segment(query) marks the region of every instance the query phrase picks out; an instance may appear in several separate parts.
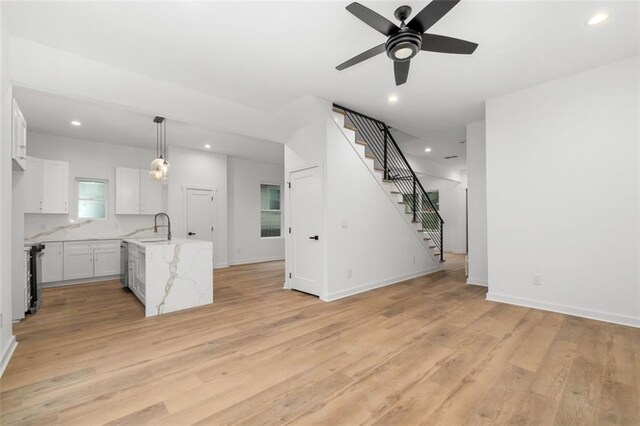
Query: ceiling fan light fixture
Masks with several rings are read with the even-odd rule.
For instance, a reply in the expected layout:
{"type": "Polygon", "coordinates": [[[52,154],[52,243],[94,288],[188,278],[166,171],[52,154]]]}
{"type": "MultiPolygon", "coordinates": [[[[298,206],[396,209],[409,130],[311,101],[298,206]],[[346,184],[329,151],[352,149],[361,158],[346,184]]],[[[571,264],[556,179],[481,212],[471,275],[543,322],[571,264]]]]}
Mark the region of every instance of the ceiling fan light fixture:
{"type": "Polygon", "coordinates": [[[414,50],[409,47],[402,47],[398,49],[394,52],[394,54],[395,58],[401,60],[406,59],[410,57],[414,54],[414,50]]]}
{"type": "Polygon", "coordinates": [[[420,50],[422,42],[421,34],[405,27],[395,34],[390,36],[385,45],[388,57],[397,62],[407,61],[414,57],[420,50]]]}

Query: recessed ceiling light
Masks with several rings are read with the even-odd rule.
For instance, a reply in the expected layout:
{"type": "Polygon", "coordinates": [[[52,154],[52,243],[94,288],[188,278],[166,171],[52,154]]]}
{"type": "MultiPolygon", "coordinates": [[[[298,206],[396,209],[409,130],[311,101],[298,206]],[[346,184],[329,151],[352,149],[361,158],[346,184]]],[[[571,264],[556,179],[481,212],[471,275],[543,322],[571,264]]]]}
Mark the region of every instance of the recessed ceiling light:
{"type": "Polygon", "coordinates": [[[588,23],[590,26],[594,26],[602,23],[608,19],[608,14],[604,12],[599,12],[595,14],[589,19],[588,23]]]}
{"type": "Polygon", "coordinates": [[[398,97],[396,95],[392,95],[388,97],[388,102],[393,103],[397,102],[398,101],[398,97]]]}
{"type": "Polygon", "coordinates": [[[74,120],[70,122],[71,125],[76,126],[80,126],[83,124],[80,121],[74,120]]]}
{"type": "Polygon", "coordinates": [[[427,148],[426,147],[425,152],[431,152],[432,151],[431,148],[427,148]]]}
{"type": "Polygon", "coordinates": [[[204,148],[209,149],[211,148],[211,145],[210,144],[206,144],[205,143],[204,148]]]}

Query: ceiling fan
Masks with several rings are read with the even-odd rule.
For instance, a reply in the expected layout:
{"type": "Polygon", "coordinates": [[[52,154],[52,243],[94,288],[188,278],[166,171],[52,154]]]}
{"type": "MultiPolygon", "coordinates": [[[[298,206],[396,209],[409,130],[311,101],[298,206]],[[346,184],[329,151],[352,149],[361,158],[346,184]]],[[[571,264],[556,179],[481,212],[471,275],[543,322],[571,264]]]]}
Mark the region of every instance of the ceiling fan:
{"type": "Polygon", "coordinates": [[[407,80],[411,60],[420,50],[443,53],[464,54],[472,54],[479,44],[447,36],[425,33],[429,29],[453,8],[461,0],[433,0],[407,23],[405,22],[411,13],[411,7],[405,5],[396,9],[394,15],[400,22],[400,26],[398,26],[372,10],[356,2],[349,4],[346,9],[369,26],[388,37],[386,42],[376,46],[350,59],[335,68],[339,71],[343,70],[386,51],[388,57],[394,61],[394,71],[396,85],[403,85],[407,80]]]}

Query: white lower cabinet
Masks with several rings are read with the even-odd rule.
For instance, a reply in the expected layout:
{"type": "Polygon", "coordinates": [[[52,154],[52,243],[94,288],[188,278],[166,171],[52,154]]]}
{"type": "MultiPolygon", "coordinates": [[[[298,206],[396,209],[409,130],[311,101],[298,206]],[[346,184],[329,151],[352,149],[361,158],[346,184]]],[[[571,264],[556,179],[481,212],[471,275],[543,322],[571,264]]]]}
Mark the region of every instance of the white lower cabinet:
{"type": "Polygon", "coordinates": [[[94,272],[93,249],[90,243],[80,242],[64,242],[64,280],[73,280],[91,278],[94,276],[94,272]]]}
{"type": "Polygon", "coordinates": [[[94,250],[94,277],[111,276],[120,274],[120,265],[121,255],[119,242],[100,242],[94,250]]]}
{"type": "Polygon", "coordinates": [[[62,281],[64,279],[63,270],[63,242],[50,242],[45,244],[45,250],[42,259],[42,282],[45,283],[62,281]]]}
{"type": "Polygon", "coordinates": [[[120,274],[120,245],[119,241],[86,241],[81,242],[64,242],[64,280],[72,280],[110,276],[114,276],[120,274]]]}
{"type": "Polygon", "coordinates": [[[146,286],[145,282],[146,270],[146,266],[145,249],[137,246],[133,244],[129,244],[128,280],[130,289],[144,305],[146,301],[146,286]]]}

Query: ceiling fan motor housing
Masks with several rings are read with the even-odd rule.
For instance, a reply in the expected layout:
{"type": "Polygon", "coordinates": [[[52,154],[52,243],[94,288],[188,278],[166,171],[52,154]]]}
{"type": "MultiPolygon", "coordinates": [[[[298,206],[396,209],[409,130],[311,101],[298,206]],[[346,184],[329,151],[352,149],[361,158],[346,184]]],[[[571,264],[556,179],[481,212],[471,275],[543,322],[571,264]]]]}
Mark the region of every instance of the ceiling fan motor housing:
{"type": "Polygon", "coordinates": [[[393,60],[399,62],[407,61],[414,57],[421,49],[422,38],[420,33],[407,27],[402,27],[399,31],[394,34],[390,35],[385,45],[385,47],[388,57],[393,60]]]}

